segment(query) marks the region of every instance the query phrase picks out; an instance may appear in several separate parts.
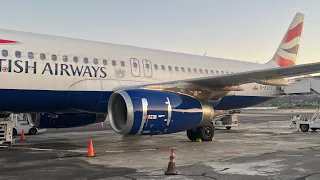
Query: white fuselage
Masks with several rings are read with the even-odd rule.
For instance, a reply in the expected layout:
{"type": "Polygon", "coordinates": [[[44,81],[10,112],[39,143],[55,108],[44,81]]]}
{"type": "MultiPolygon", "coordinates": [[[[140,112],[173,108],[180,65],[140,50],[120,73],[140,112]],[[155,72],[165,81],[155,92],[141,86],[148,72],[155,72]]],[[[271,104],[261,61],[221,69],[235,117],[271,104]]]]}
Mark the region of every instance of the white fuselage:
{"type": "MultiPolygon", "coordinates": [[[[0,88],[0,95],[2,90],[39,90],[43,93],[47,91],[112,91],[122,86],[161,82],[199,77],[212,76],[230,73],[269,68],[271,65],[232,60],[178,53],[128,46],[66,38],[43,35],[7,30],[0,30],[1,38],[4,39],[18,41],[17,43],[1,43],[0,56],[1,60],[0,65],[0,75],[1,79],[0,88]],[[51,55],[55,55],[57,59],[53,60],[51,55]],[[84,62],[86,57],[89,62],[84,62]],[[5,51],[8,51],[7,57],[5,51]],[[33,60],[29,58],[33,56],[33,60]]],[[[227,95],[246,97],[273,97],[277,96],[277,88],[270,86],[264,86],[254,83],[243,85],[244,91],[232,91],[227,95]]]]}

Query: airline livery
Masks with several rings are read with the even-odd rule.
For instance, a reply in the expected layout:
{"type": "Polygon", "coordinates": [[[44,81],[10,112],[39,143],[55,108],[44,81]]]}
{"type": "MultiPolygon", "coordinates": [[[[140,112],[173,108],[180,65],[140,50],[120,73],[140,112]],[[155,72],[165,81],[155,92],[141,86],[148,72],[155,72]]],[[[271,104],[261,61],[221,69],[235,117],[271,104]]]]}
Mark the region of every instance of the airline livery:
{"type": "Polygon", "coordinates": [[[1,97],[0,110],[4,116],[9,113],[24,113],[28,115],[40,126],[45,120],[57,122],[66,122],[68,127],[76,126],[80,119],[89,123],[100,122],[108,118],[115,132],[125,135],[152,135],[173,133],[187,131],[188,138],[192,140],[200,138],[204,141],[211,140],[213,136],[213,129],[212,120],[214,116],[214,110],[224,110],[248,107],[258,104],[279,96],[279,87],[287,85],[287,77],[319,72],[320,63],[296,65],[296,62],[304,19],[304,14],[297,13],[274,55],[271,60],[264,64],[171,52],[121,45],[59,37],[16,31],[0,29],[0,75],[1,79],[0,90],[1,97]]]}

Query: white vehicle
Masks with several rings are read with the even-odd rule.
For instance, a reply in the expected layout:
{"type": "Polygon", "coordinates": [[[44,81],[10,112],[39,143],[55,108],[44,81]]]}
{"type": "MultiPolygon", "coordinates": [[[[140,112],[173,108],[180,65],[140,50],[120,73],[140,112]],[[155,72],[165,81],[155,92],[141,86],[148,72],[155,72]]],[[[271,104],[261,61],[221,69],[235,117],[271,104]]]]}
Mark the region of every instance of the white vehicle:
{"type": "Polygon", "coordinates": [[[42,129],[36,128],[34,127],[34,123],[33,125],[30,117],[28,117],[28,114],[11,114],[10,117],[10,119],[13,123],[13,136],[19,135],[23,132],[21,131],[24,130],[24,133],[30,135],[34,135],[40,132],[45,132],[46,130],[47,129],[42,129]]]}
{"type": "Polygon", "coordinates": [[[6,118],[0,118],[0,145],[3,146],[10,146],[12,144],[13,140],[13,122],[6,118]]]}
{"type": "Polygon", "coordinates": [[[295,128],[299,131],[300,130],[304,132],[308,132],[310,128],[313,131],[317,131],[315,130],[320,129],[320,109],[317,109],[317,110],[312,117],[308,117],[302,118],[302,115],[290,116],[291,120],[291,124],[290,126],[291,128],[295,128]]]}
{"type": "MultiPolygon", "coordinates": [[[[46,35],[10,30],[0,29],[0,92],[1,96],[0,111],[21,112],[36,115],[45,112],[73,113],[67,119],[49,117],[47,118],[49,122],[62,120],[70,125],[77,122],[83,112],[92,115],[90,122],[96,122],[97,114],[108,115],[110,123],[114,131],[123,135],[148,135],[167,134],[187,131],[187,135],[190,140],[199,138],[203,141],[211,141],[214,133],[212,121],[215,110],[221,110],[238,109],[253,106],[280,96],[279,87],[289,84],[286,78],[307,74],[320,72],[320,63],[302,64],[296,64],[304,20],[304,14],[297,13],[293,19],[283,38],[271,59],[267,59],[264,63],[255,63],[214,57],[202,56],[115,44],[46,35]]],[[[280,28],[278,27],[265,27],[269,28],[280,28]]]]}
{"type": "Polygon", "coordinates": [[[225,128],[229,130],[230,130],[232,126],[233,127],[238,126],[238,117],[235,115],[230,114],[226,114],[219,116],[214,119],[214,124],[215,128],[225,128]]]}

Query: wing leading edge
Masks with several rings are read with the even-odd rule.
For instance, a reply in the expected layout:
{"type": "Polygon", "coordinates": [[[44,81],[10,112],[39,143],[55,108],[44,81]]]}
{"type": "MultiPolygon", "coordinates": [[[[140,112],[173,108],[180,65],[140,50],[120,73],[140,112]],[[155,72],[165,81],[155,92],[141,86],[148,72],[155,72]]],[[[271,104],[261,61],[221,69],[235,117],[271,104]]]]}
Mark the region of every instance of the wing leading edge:
{"type": "MultiPolygon", "coordinates": [[[[281,81],[281,78],[291,77],[296,76],[315,73],[320,72],[320,63],[311,63],[309,64],[305,64],[292,66],[282,67],[269,68],[256,70],[241,72],[229,74],[210,76],[197,78],[177,80],[175,81],[169,81],[158,83],[147,84],[130,87],[127,86],[126,88],[140,88],[155,87],[159,86],[160,87],[168,85],[173,86],[177,85],[178,86],[182,84],[192,84],[196,85],[200,87],[213,88],[223,88],[233,86],[238,86],[243,84],[252,83],[268,84],[268,80],[277,80],[277,79],[281,81]]],[[[280,86],[285,85],[285,83],[274,83],[273,85],[277,84],[280,86]]]]}

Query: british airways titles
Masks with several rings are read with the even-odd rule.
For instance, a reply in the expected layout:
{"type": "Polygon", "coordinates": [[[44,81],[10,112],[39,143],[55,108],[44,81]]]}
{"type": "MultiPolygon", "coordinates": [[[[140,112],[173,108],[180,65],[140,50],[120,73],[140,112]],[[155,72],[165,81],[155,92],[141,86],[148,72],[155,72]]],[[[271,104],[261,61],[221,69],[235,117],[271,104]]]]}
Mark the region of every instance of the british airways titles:
{"type": "Polygon", "coordinates": [[[70,64],[54,63],[55,64],[51,63],[48,62],[44,64],[41,64],[41,67],[37,66],[37,62],[35,61],[9,60],[11,59],[0,59],[0,72],[6,72],[23,73],[44,74],[51,75],[70,76],[74,76],[85,77],[83,76],[92,77],[105,78],[107,75],[106,71],[106,67],[103,67],[84,65],[75,66],[70,64]]]}

